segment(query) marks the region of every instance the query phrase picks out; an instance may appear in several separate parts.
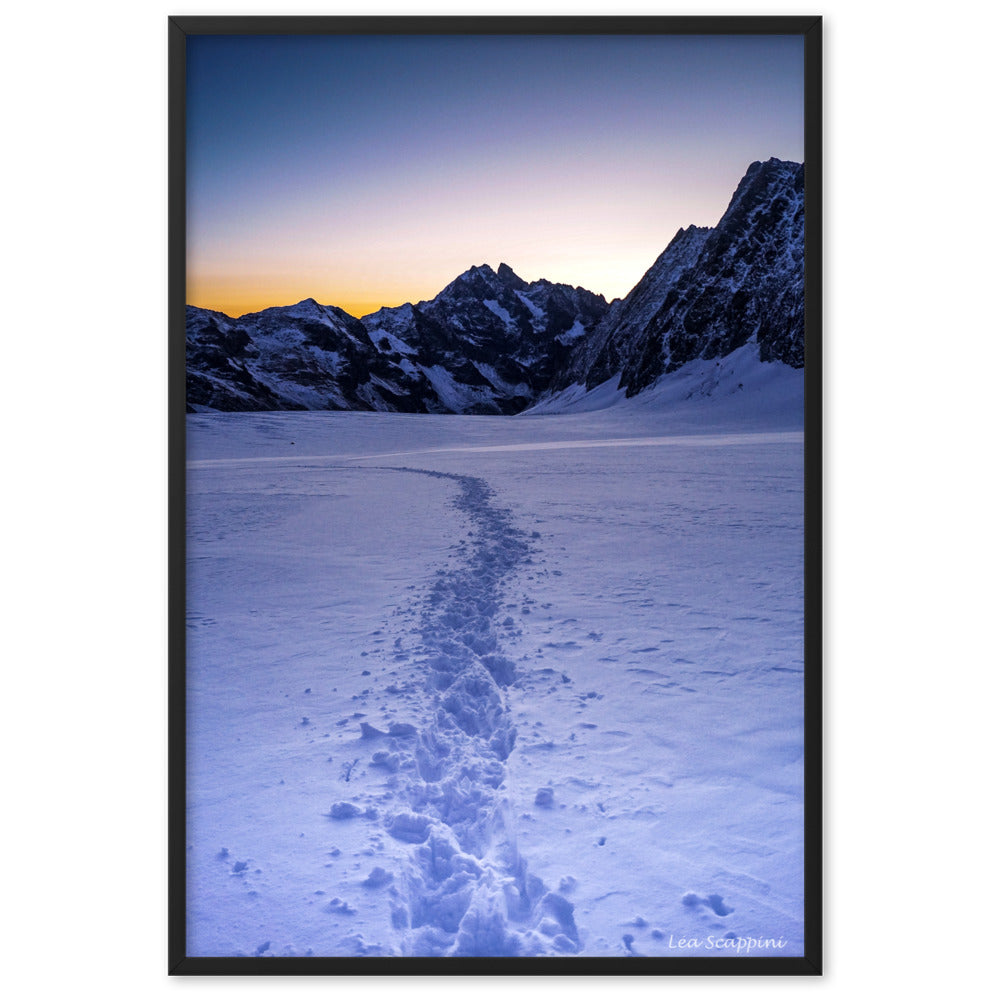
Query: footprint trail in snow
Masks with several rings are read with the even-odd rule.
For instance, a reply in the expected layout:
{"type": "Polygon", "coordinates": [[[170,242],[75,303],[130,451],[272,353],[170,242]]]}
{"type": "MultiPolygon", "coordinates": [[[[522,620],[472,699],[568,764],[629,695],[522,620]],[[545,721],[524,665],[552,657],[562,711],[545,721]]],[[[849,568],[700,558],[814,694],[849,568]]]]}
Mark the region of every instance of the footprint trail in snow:
{"type": "MultiPolygon", "coordinates": [[[[452,505],[471,522],[471,529],[461,546],[462,560],[439,574],[419,612],[420,661],[426,693],[432,704],[426,721],[419,726],[399,721],[382,730],[367,724],[361,726],[362,740],[372,747],[368,766],[387,772],[388,801],[378,812],[379,820],[393,839],[414,845],[405,872],[391,873],[376,869],[387,888],[392,924],[401,934],[400,951],[413,955],[527,955],[575,953],[580,950],[572,903],[531,875],[514,842],[504,787],[506,762],[517,739],[505,692],[515,678],[515,663],[502,654],[501,637],[515,622],[501,610],[506,579],[530,554],[529,540],[513,524],[510,512],[495,505],[490,487],[480,478],[412,468],[393,468],[384,470],[454,480],[460,491],[452,505]]],[[[350,803],[338,802],[331,807],[330,818],[351,818],[362,813],[350,803]]]]}

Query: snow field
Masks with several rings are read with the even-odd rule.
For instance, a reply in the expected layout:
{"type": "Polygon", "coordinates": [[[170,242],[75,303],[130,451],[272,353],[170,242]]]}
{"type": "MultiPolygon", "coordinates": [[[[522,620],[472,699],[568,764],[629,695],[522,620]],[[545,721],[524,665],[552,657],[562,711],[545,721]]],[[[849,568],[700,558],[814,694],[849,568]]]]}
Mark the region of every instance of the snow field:
{"type": "Polygon", "coordinates": [[[446,559],[450,526],[419,515],[422,510],[440,511],[451,500],[447,487],[428,477],[413,477],[400,510],[380,481],[395,474],[366,472],[363,485],[353,473],[311,468],[297,470],[268,465],[263,479],[256,467],[191,470],[189,484],[188,746],[190,931],[194,954],[250,954],[271,937],[296,954],[340,947],[329,920],[310,915],[370,874],[359,859],[375,854],[369,833],[344,823],[339,830],[321,816],[352,787],[347,769],[358,754],[340,750],[358,748],[361,720],[384,723],[373,715],[369,664],[383,645],[393,645],[385,626],[418,586],[431,586],[433,571],[402,558],[415,530],[420,532],[422,557],[446,559]]]}
{"type": "Polygon", "coordinates": [[[755,954],[802,953],[801,736],[802,657],[801,440],[793,418],[768,420],[766,434],[741,433],[723,418],[697,436],[656,408],[623,413],[620,406],[599,413],[522,419],[361,414],[243,414],[190,417],[189,926],[190,954],[614,954],[735,954],[740,941],[764,941],[755,954]]]}
{"type": "Polygon", "coordinates": [[[518,789],[519,842],[542,878],[574,880],[579,923],[588,929],[588,948],[603,955],[621,949],[624,933],[633,935],[630,953],[671,954],[670,937],[723,937],[755,928],[766,937],[784,937],[786,955],[801,947],[801,668],[801,535],[794,525],[802,494],[796,445],[748,445],[669,455],[668,449],[622,449],[604,460],[603,477],[573,464],[587,452],[564,452],[557,466],[533,475],[532,521],[549,553],[528,583],[535,602],[520,641],[512,650],[522,675],[514,708],[521,735],[509,765],[511,787],[518,789]],[[709,907],[676,905],[692,890],[703,898],[720,893],[733,912],[723,919],[709,907]],[[545,784],[553,789],[553,811],[530,809],[532,790],[545,784]],[[572,481],[585,475],[587,492],[577,496],[572,481]]]}

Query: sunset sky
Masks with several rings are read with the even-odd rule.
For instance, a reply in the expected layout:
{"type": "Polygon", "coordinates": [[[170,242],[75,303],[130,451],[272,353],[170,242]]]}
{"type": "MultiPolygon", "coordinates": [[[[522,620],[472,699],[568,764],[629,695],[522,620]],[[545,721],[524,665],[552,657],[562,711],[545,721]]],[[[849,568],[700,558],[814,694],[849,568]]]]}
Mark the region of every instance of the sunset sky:
{"type": "Polygon", "coordinates": [[[191,36],[187,40],[188,303],[237,315],[310,297],[360,316],[381,307],[429,299],[470,265],[507,263],[526,281],[541,278],[581,285],[610,299],[627,294],[682,225],[715,225],[750,162],[771,157],[803,160],[803,41],[801,36],[191,36]]]}

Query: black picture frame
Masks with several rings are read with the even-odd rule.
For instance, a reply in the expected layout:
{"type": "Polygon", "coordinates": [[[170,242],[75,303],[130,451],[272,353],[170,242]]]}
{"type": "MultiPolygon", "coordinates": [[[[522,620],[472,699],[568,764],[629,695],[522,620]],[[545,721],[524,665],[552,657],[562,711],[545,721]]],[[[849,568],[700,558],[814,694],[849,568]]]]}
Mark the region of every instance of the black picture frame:
{"type": "Polygon", "coordinates": [[[810,17],[646,17],[473,17],[177,16],[168,19],[169,58],[168,439],[169,485],[169,651],[169,863],[168,972],[174,975],[818,975],[822,974],[822,389],[822,18],[810,17]],[[588,956],[503,958],[343,957],[191,957],[186,952],[186,712],[185,649],[186,568],[185,527],[186,487],[185,401],[186,211],[185,169],[186,43],[191,35],[239,35],[334,34],[342,35],[411,34],[799,35],[804,39],[806,204],[805,253],[806,352],[805,383],[805,676],[804,680],[805,774],[805,868],[804,875],[805,951],[802,957],[594,957],[588,956]]]}

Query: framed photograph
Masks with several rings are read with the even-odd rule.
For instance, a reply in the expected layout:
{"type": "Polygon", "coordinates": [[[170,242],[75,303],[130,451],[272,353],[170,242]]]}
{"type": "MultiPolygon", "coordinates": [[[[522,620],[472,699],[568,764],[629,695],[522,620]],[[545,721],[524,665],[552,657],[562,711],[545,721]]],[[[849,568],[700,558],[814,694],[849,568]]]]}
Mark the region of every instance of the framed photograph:
{"type": "Polygon", "coordinates": [[[170,974],[813,975],[821,974],[821,19],[817,17],[178,17],[169,19],[170,889],[170,974]]]}

